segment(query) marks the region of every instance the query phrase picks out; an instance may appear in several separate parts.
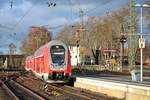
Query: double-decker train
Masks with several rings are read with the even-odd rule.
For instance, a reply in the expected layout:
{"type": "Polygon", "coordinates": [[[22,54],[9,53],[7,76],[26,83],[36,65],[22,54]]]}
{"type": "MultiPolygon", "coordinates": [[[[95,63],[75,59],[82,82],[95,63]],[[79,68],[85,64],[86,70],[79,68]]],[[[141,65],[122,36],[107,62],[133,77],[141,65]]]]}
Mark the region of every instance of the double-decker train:
{"type": "Polygon", "coordinates": [[[71,67],[70,52],[67,46],[62,41],[54,40],[53,40],[48,43],[44,45],[38,49],[36,51],[33,56],[28,56],[25,61],[25,69],[33,71],[36,76],[48,82],[52,82],[53,81],[55,82],[60,81],[64,82],[69,80],[71,75],[71,67]]]}

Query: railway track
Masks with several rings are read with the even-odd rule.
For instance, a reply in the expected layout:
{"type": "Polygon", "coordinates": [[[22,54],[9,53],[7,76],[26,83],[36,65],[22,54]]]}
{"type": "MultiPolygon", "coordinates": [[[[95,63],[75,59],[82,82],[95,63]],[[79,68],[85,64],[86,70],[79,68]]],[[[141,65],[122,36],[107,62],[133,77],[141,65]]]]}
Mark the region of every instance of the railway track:
{"type": "Polygon", "coordinates": [[[3,86],[2,84],[4,90],[5,90],[10,98],[10,100],[45,100],[45,98],[40,96],[36,93],[35,93],[19,84],[16,82],[12,80],[9,80],[5,81],[3,84],[2,82],[3,86]]]}
{"type": "MultiPolygon", "coordinates": [[[[41,91],[41,94],[43,90],[45,97],[47,94],[49,100],[91,100],[91,97],[88,97],[82,94],[80,94],[81,92],[76,93],[76,91],[73,91],[73,88],[72,90],[68,88],[69,86],[68,87],[63,85],[64,84],[50,84],[43,82],[41,82],[45,84],[40,87],[41,91]]],[[[40,81],[34,78],[32,78],[24,77],[24,79],[29,81],[29,80],[33,82],[33,81],[37,83],[39,83],[35,81],[40,81]]],[[[100,99],[96,99],[94,100],[98,100],[100,99]]]]}
{"type": "Polygon", "coordinates": [[[67,99],[71,99],[72,97],[73,100],[76,98],[78,100],[90,100],[92,99],[88,97],[81,94],[80,93],[79,91],[78,93],[70,90],[71,89],[66,89],[66,88],[62,86],[62,87],[54,85],[47,84],[49,85],[45,86],[47,87],[47,91],[48,91],[53,89],[59,93],[60,92],[63,94],[70,96],[71,98],[67,98],[67,99]],[[73,98],[74,98],[74,99],[73,99],[73,98]]]}
{"type": "Polygon", "coordinates": [[[23,76],[18,80],[16,80],[20,83],[25,86],[27,86],[26,84],[28,83],[30,85],[29,88],[34,91],[38,91],[41,95],[49,97],[48,98],[48,100],[118,100],[118,99],[110,97],[109,97],[106,95],[98,93],[94,93],[90,91],[82,89],[77,88],[63,84],[53,84],[45,83],[45,82],[33,77],[32,78],[28,76],[23,76]],[[35,85],[34,83],[36,83],[36,87],[35,85]]]}
{"type": "Polygon", "coordinates": [[[81,89],[72,87],[67,85],[61,86],[57,85],[53,85],[49,84],[47,86],[48,90],[50,88],[51,89],[52,88],[58,91],[62,91],[63,93],[71,96],[72,97],[78,99],[76,100],[110,100],[110,98],[108,99],[108,96],[102,94],[96,93],[91,92],[86,90],[81,89]]]}
{"type": "Polygon", "coordinates": [[[10,100],[19,100],[13,92],[5,85],[3,81],[0,80],[0,100],[7,100],[5,99],[10,100]]]}

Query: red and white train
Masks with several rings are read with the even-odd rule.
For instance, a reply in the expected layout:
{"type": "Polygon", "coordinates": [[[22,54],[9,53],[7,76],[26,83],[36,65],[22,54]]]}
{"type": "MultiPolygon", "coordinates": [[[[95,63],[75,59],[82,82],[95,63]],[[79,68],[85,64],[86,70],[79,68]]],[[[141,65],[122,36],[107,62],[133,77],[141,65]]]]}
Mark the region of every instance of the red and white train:
{"type": "Polygon", "coordinates": [[[57,81],[68,81],[70,79],[71,73],[71,63],[70,52],[67,46],[61,41],[55,40],[53,40],[38,49],[36,51],[33,56],[28,56],[25,61],[25,68],[26,70],[30,70],[34,72],[37,77],[41,78],[46,81],[49,82],[53,81],[52,80],[56,82],[57,81]]]}

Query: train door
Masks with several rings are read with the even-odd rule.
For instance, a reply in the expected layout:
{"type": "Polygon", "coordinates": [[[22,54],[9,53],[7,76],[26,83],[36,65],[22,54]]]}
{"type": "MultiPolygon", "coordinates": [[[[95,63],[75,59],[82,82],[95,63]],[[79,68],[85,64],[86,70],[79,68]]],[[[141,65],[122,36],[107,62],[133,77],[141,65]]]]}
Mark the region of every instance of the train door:
{"type": "Polygon", "coordinates": [[[31,70],[34,70],[34,58],[32,58],[31,63],[32,61],[32,65],[31,70]]]}
{"type": "Polygon", "coordinates": [[[42,61],[42,56],[37,58],[36,57],[37,68],[36,66],[36,71],[37,73],[41,73],[42,71],[43,62],[42,61]]]}
{"type": "Polygon", "coordinates": [[[49,61],[51,61],[49,59],[48,52],[48,48],[47,47],[43,49],[43,65],[44,63],[43,69],[43,73],[48,73],[51,65],[49,61]]]}
{"type": "Polygon", "coordinates": [[[35,58],[35,62],[34,71],[37,72],[37,68],[38,62],[37,58],[35,58]]]}
{"type": "Polygon", "coordinates": [[[40,73],[40,58],[38,56],[37,61],[37,67],[36,72],[39,73],[40,73]]]}
{"type": "Polygon", "coordinates": [[[45,67],[44,60],[44,56],[42,56],[41,59],[41,73],[43,73],[45,67]]]}
{"type": "Polygon", "coordinates": [[[32,65],[32,59],[30,57],[29,64],[29,71],[31,69],[32,65]]]}
{"type": "Polygon", "coordinates": [[[42,59],[44,57],[39,57],[38,62],[39,62],[38,65],[38,73],[41,73],[42,72],[42,68],[43,64],[42,59]]]}
{"type": "Polygon", "coordinates": [[[29,69],[30,63],[28,59],[27,64],[27,69],[29,69]]]}
{"type": "Polygon", "coordinates": [[[67,69],[69,73],[71,70],[71,57],[69,49],[67,49],[68,54],[67,52],[67,59],[68,57],[67,62],[67,69]]]}

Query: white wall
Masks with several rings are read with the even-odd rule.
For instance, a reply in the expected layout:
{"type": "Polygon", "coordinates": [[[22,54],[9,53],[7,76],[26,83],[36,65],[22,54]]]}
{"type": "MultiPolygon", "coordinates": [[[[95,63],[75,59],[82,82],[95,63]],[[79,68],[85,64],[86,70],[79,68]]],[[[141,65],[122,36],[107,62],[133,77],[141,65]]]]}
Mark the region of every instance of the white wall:
{"type": "Polygon", "coordinates": [[[77,65],[77,62],[79,64],[80,63],[79,50],[79,46],[78,48],[75,46],[69,46],[71,57],[71,65],[77,65]]]}

